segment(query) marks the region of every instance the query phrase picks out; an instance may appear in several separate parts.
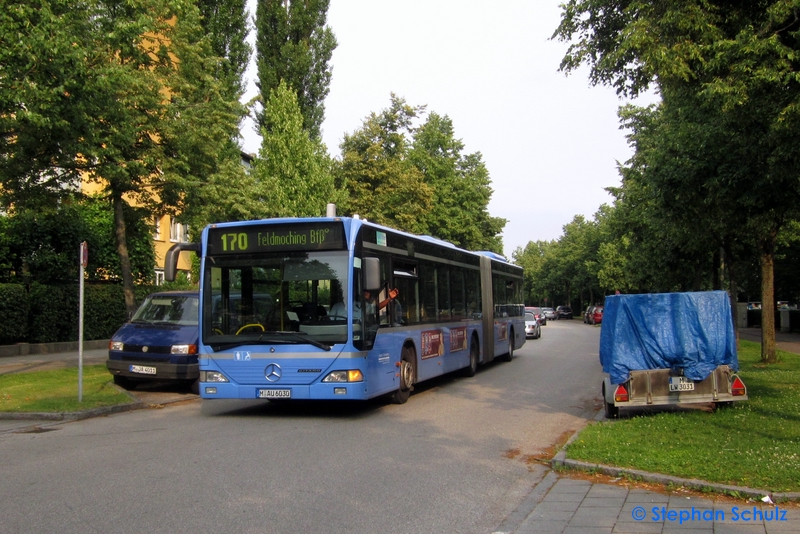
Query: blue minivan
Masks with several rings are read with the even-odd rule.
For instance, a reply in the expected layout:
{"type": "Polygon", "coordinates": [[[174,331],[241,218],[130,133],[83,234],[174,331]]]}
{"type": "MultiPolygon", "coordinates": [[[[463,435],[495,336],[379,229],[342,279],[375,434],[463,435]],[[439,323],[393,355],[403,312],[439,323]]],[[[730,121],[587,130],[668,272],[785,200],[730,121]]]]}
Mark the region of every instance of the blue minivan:
{"type": "Polygon", "coordinates": [[[199,291],[165,291],[150,294],[138,309],[130,321],[122,325],[110,340],[107,367],[113,376],[114,383],[126,389],[134,389],[140,383],[147,381],[181,381],[191,385],[192,391],[197,392],[199,374],[197,353],[199,337],[199,291]]]}

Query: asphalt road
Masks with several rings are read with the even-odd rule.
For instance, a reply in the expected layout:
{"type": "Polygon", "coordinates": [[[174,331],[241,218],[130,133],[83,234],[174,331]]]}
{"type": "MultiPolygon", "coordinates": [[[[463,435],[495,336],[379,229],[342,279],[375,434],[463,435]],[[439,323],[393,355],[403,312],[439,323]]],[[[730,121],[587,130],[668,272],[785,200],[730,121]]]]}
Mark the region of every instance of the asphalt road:
{"type": "Polygon", "coordinates": [[[600,409],[599,390],[602,375],[597,354],[599,328],[572,321],[549,321],[540,340],[529,340],[510,363],[489,364],[473,378],[444,377],[420,386],[406,405],[321,403],[277,404],[259,401],[193,401],[48,427],[45,432],[0,434],[0,532],[105,532],[345,532],[349,533],[492,532],[522,502],[546,470],[536,459],[567,435],[582,427],[600,409]]]}

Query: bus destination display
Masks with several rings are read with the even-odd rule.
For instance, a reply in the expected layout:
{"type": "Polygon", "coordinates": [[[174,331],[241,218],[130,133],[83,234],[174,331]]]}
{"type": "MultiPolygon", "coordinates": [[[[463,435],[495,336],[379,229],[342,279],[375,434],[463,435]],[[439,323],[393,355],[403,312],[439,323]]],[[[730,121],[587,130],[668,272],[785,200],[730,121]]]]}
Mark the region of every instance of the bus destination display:
{"type": "Polygon", "coordinates": [[[342,222],[321,222],[319,223],[277,224],[249,225],[239,227],[215,228],[210,228],[208,235],[208,255],[251,253],[260,252],[338,250],[346,248],[342,222]]]}

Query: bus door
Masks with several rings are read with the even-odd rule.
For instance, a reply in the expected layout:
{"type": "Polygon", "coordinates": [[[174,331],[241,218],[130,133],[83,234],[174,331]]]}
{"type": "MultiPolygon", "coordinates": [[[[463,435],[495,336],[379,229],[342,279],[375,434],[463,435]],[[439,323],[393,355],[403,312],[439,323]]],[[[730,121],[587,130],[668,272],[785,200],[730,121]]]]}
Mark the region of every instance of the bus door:
{"type": "Polygon", "coordinates": [[[397,388],[395,361],[399,361],[399,352],[390,329],[384,328],[389,325],[387,311],[379,309],[380,295],[385,289],[388,272],[388,260],[374,257],[363,258],[361,274],[356,271],[354,278],[358,291],[354,298],[358,304],[354,305],[354,334],[357,324],[361,324],[364,338],[362,346],[364,350],[368,350],[366,371],[365,372],[370,396],[376,392],[389,391],[397,388]],[[388,324],[381,325],[382,320],[388,324]]]}

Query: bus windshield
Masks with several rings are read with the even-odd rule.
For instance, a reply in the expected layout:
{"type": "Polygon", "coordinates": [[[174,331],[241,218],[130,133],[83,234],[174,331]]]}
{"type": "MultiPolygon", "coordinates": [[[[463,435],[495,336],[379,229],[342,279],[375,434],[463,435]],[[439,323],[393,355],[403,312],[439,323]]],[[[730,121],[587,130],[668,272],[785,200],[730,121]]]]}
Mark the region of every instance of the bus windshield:
{"type": "Polygon", "coordinates": [[[346,318],[330,313],[335,306],[339,307],[348,293],[350,277],[348,273],[348,256],[346,251],[270,254],[251,254],[207,256],[205,266],[202,337],[204,343],[216,351],[247,344],[309,344],[328,349],[334,344],[347,342],[348,331],[346,318]]]}

